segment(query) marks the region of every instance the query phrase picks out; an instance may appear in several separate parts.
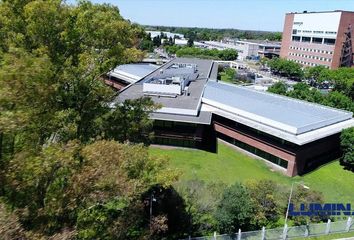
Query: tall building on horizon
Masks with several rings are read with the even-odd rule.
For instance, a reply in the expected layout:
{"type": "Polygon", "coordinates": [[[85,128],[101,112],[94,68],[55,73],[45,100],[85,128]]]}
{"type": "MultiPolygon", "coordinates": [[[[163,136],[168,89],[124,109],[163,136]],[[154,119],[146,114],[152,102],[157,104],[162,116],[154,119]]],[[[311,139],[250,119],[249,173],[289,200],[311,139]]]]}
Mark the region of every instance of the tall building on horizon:
{"type": "Polygon", "coordinates": [[[354,12],[338,10],[334,11],[315,12],[291,13],[286,13],[282,39],[282,45],[280,53],[280,57],[297,62],[305,66],[316,66],[321,65],[331,69],[335,69],[339,67],[349,67],[353,66],[353,55],[354,41],[353,37],[354,19],[354,12]]]}

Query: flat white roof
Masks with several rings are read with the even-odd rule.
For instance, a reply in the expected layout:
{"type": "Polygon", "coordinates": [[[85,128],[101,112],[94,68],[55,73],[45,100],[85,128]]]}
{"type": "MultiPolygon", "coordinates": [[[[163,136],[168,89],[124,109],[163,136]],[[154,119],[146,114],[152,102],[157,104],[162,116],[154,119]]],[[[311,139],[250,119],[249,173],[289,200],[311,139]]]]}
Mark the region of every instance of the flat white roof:
{"type": "Polygon", "coordinates": [[[125,64],[117,66],[116,68],[109,72],[109,75],[117,78],[122,79],[128,82],[133,83],[141,79],[155,70],[161,66],[145,63],[138,63],[136,64],[125,64]]]}
{"type": "Polygon", "coordinates": [[[311,103],[265,92],[261,92],[251,89],[213,81],[207,82],[203,97],[203,102],[216,108],[272,128],[295,135],[303,134],[308,132],[348,120],[352,119],[353,113],[323,106],[318,104],[311,103]]]}

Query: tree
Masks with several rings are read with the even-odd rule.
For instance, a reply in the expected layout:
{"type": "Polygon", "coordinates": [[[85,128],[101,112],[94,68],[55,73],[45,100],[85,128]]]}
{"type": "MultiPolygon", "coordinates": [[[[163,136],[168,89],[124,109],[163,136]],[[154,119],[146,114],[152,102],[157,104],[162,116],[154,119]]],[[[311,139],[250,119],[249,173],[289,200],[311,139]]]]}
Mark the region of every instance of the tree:
{"type": "MultiPolygon", "coordinates": [[[[140,43],[141,29],[122,18],[117,7],[107,4],[93,4],[87,1],[79,1],[77,5],[71,6],[60,0],[38,1],[0,1],[0,34],[0,121],[0,194],[5,203],[11,206],[24,229],[44,238],[57,234],[58,238],[70,235],[78,226],[78,215],[83,216],[80,221],[86,223],[83,219],[93,217],[109,215],[114,208],[115,217],[110,221],[102,221],[101,225],[105,226],[110,236],[116,236],[107,225],[111,223],[119,225],[116,229],[123,230],[117,238],[128,239],[136,226],[128,218],[134,214],[144,220],[143,209],[140,199],[141,194],[155,184],[170,185],[175,179],[175,173],[167,168],[164,160],[150,158],[145,148],[141,145],[125,144],[97,139],[115,139],[118,135],[120,141],[139,142],[151,136],[151,122],[146,115],[154,107],[148,99],[123,104],[119,111],[109,108],[116,94],[101,81],[101,76],[117,65],[139,60],[143,57],[143,52],[136,50],[140,43]],[[119,129],[125,133],[113,133],[103,123],[103,119],[113,120],[118,118],[117,114],[131,114],[135,120],[124,126],[132,129],[119,129]],[[104,205],[97,215],[86,210],[100,204],[104,205]],[[69,232],[62,230],[66,227],[69,232]]],[[[138,226],[144,231],[147,227],[143,224],[138,226]]],[[[116,126],[120,123],[110,122],[116,126]]]]}
{"type": "Polygon", "coordinates": [[[159,158],[153,158],[148,155],[147,149],[142,145],[123,144],[112,141],[106,141],[102,140],[83,146],[76,142],[65,144],[51,144],[38,153],[23,153],[15,158],[7,175],[9,184],[7,199],[16,207],[22,211],[21,220],[27,227],[49,235],[57,232],[64,226],[78,229],[78,236],[85,239],[100,238],[109,235],[113,240],[117,233],[111,228],[112,224],[122,225],[126,229],[120,239],[127,239],[127,230],[136,226],[140,221],[133,222],[127,219],[133,215],[138,219],[143,217],[144,209],[139,200],[140,196],[153,186],[159,184],[167,188],[176,180],[177,175],[174,170],[168,168],[166,160],[159,158]]]}
{"type": "Polygon", "coordinates": [[[352,99],[342,93],[335,91],[331,91],[324,99],[323,104],[328,106],[345,110],[352,112],[354,112],[354,103],[352,99]]]}
{"type": "Polygon", "coordinates": [[[187,46],[189,47],[193,47],[194,43],[194,39],[193,38],[189,38],[187,42],[187,46]]]}
{"type": "Polygon", "coordinates": [[[279,189],[278,185],[274,182],[269,180],[262,180],[258,182],[250,182],[246,185],[251,197],[255,207],[255,213],[252,221],[252,225],[257,226],[259,229],[263,227],[276,227],[277,223],[280,218],[281,208],[281,203],[278,199],[279,189]]]}
{"type": "Polygon", "coordinates": [[[341,139],[341,142],[342,156],[340,159],[340,163],[344,166],[352,171],[354,171],[354,127],[350,128],[349,128],[342,131],[340,139],[341,139]]]}
{"type": "Polygon", "coordinates": [[[236,74],[236,70],[232,68],[223,68],[223,69],[220,73],[219,71],[220,79],[220,80],[228,82],[234,83],[236,79],[235,80],[236,74]]]}
{"type": "Polygon", "coordinates": [[[159,106],[155,104],[150,98],[145,97],[141,98],[132,100],[127,100],[122,104],[116,104],[114,108],[109,112],[104,115],[102,119],[102,130],[104,138],[109,139],[113,139],[122,142],[127,141],[135,143],[142,143],[149,144],[153,137],[152,130],[153,124],[153,120],[149,119],[149,114],[154,110],[156,110],[159,106]]]}
{"type": "Polygon", "coordinates": [[[321,79],[329,80],[333,82],[334,84],[334,90],[342,93],[354,100],[354,69],[352,68],[350,68],[342,67],[335,70],[328,71],[330,72],[324,75],[326,76],[321,76],[321,79]]]}
{"type": "Polygon", "coordinates": [[[282,95],[286,95],[287,91],[287,85],[283,82],[280,81],[274,84],[270,87],[268,88],[268,92],[269,92],[282,95]]]}
{"type": "Polygon", "coordinates": [[[11,212],[10,210],[6,208],[5,204],[0,201],[0,235],[2,239],[27,239],[25,234],[25,230],[23,228],[19,220],[17,215],[11,212]]]}
{"type": "MultiPolygon", "coordinates": [[[[135,47],[136,29],[121,17],[117,8],[110,5],[95,5],[85,1],[80,1],[77,6],[71,7],[57,0],[50,1],[27,1],[20,5],[13,1],[1,2],[1,7],[5,14],[3,28],[8,30],[6,44],[3,48],[2,63],[0,71],[0,90],[5,93],[0,95],[1,108],[6,111],[0,115],[5,126],[8,121],[6,116],[12,115],[16,119],[12,123],[18,123],[18,129],[25,131],[27,144],[42,144],[52,137],[68,139],[78,138],[82,141],[87,141],[96,135],[97,119],[108,110],[107,103],[112,100],[114,93],[100,81],[100,76],[119,64],[136,60],[143,56],[135,47]]],[[[8,134],[19,134],[12,132],[8,134]]]]}
{"type": "Polygon", "coordinates": [[[223,194],[220,202],[217,207],[215,217],[218,222],[219,226],[219,230],[222,232],[233,233],[238,231],[238,229],[248,230],[252,228],[251,224],[251,220],[254,212],[254,205],[251,198],[249,193],[245,186],[241,185],[240,183],[236,183],[225,190],[223,194]]]}
{"type": "Polygon", "coordinates": [[[158,35],[154,37],[152,41],[153,41],[153,45],[157,47],[161,46],[161,39],[159,35],[158,35]]]}
{"type": "Polygon", "coordinates": [[[308,79],[320,80],[320,78],[324,78],[325,75],[327,75],[329,70],[324,66],[320,65],[319,66],[311,67],[306,68],[304,72],[304,77],[308,79]]]}
{"type": "Polygon", "coordinates": [[[303,73],[301,65],[292,61],[291,61],[284,59],[278,58],[274,58],[268,61],[268,65],[274,73],[284,76],[297,79],[301,79],[302,78],[304,73],[303,73]]]}
{"type": "MultiPolygon", "coordinates": [[[[306,209],[304,211],[308,210],[308,205],[306,204],[313,203],[318,203],[323,204],[324,202],[323,194],[320,192],[309,189],[305,189],[303,186],[299,185],[294,189],[293,195],[291,201],[294,205],[296,207],[300,206],[300,204],[304,204],[306,209]]],[[[330,217],[326,216],[313,216],[307,217],[303,216],[299,216],[291,217],[290,215],[290,219],[292,219],[295,225],[305,225],[309,223],[310,222],[318,222],[325,221],[330,217]]],[[[285,213],[286,209],[284,209],[285,213]]]]}
{"type": "Polygon", "coordinates": [[[237,51],[233,49],[226,49],[222,51],[219,54],[219,58],[226,61],[233,61],[237,59],[238,55],[237,51]]]}
{"type": "Polygon", "coordinates": [[[215,230],[217,226],[217,222],[214,216],[214,213],[219,202],[221,198],[223,192],[226,187],[223,183],[206,183],[200,180],[194,179],[195,180],[181,181],[176,184],[176,190],[180,193],[184,200],[186,205],[186,211],[188,215],[188,227],[189,225],[188,234],[191,235],[205,235],[215,230]]]}

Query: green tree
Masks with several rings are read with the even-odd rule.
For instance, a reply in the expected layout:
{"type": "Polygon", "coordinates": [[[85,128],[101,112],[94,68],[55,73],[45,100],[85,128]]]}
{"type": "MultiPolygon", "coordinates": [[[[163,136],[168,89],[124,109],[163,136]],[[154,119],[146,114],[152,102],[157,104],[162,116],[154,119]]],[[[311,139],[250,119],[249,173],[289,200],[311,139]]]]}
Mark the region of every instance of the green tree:
{"type": "Polygon", "coordinates": [[[158,107],[151,99],[146,97],[132,100],[127,100],[122,104],[116,104],[113,110],[105,114],[102,118],[102,130],[104,138],[109,139],[113,139],[122,142],[127,141],[135,143],[141,143],[149,144],[153,137],[152,129],[153,125],[153,120],[149,119],[149,115],[154,109],[155,111],[158,107]]]}
{"type": "MultiPolygon", "coordinates": [[[[305,204],[305,208],[308,208],[305,210],[309,210],[307,204],[310,203],[318,203],[322,204],[324,203],[324,199],[322,193],[310,189],[306,189],[302,186],[298,185],[294,190],[293,195],[291,201],[294,205],[296,207],[300,206],[300,204],[305,204]]],[[[309,217],[301,216],[296,216],[294,217],[290,217],[291,221],[292,220],[295,225],[305,225],[309,223],[310,222],[318,222],[325,221],[330,217],[326,216],[313,216],[309,217]]],[[[285,213],[286,209],[284,209],[285,213]]]]}
{"type": "MultiPolygon", "coordinates": [[[[115,139],[117,135],[124,136],[119,141],[140,142],[150,137],[151,122],[147,116],[148,112],[155,107],[146,99],[126,104],[115,110],[109,108],[116,94],[102,82],[101,76],[117,65],[139,60],[143,57],[143,53],[137,49],[142,35],[141,29],[122,18],[117,7],[107,4],[93,4],[87,1],[80,1],[75,5],[69,5],[60,0],[38,1],[19,1],[0,1],[0,39],[0,130],[0,195],[14,210],[25,230],[46,238],[53,234],[65,235],[64,227],[68,228],[70,233],[77,227],[78,212],[84,214],[85,210],[96,204],[108,204],[117,199],[127,203],[122,215],[126,221],[115,218],[114,222],[123,227],[117,229],[126,229],[119,238],[124,239],[130,238],[128,231],[134,231],[135,226],[127,217],[140,203],[140,195],[153,185],[160,184],[170,184],[176,177],[167,167],[163,160],[150,158],[142,145],[123,144],[94,140],[100,138],[115,139]],[[115,120],[118,114],[132,114],[133,121],[125,126],[124,133],[113,133],[103,123],[103,119],[115,120]],[[119,111],[129,106],[126,112],[119,111]]],[[[136,217],[142,212],[140,207],[136,217]]],[[[102,215],[106,214],[107,210],[102,210],[102,215]]],[[[121,123],[110,122],[116,126],[121,123]]]]}
{"type": "Polygon", "coordinates": [[[302,70],[302,66],[300,64],[284,59],[278,58],[274,58],[270,60],[269,60],[267,64],[271,69],[274,73],[284,76],[293,78],[300,79],[302,78],[304,74],[302,70]]]}
{"type": "Polygon", "coordinates": [[[189,38],[187,42],[187,46],[189,47],[193,47],[194,43],[194,38],[189,38]]]}
{"type": "Polygon", "coordinates": [[[225,189],[221,200],[217,207],[215,217],[218,222],[219,226],[219,230],[222,232],[233,233],[238,231],[238,229],[248,230],[252,229],[251,222],[252,217],[254,212],[254,205],[252,201],[251,197],[246,187],[240,184],[241,183],[237,183],[225,189]]]}
{"type": "Polygon", "coordinates": [[[268,88],[268,92],[269,92],[282,95],[286,95],[287,91],[287,85],[283,82],[280,81],[274,84],[270,87],[268,88]]]}
{"type": "Polygon", "coordinates": [[[332,91],[326,96],[323,102],[323,104],[328,106],[345,110],[349,111],[354,112],[354,103],[352,99],[342,93],[336,91],[332,91]]]}
{"type": "Polygon", "coordinates": [[[227,49],[220,51],[219,56],[220,59],[227,61],[233,61],[237,59],[238,55],[237,51],[233,49],[227,49]]]}
{"type": "Polygon", "coordinates": [[[304,72],[304,77],[309,79],[320,80],[321,77],[322,79],[327,75],[329,70],[324,66],[320,65],[319,66],[311,67],[306,68],[304,72]]]}
{"type": "Polygon", "coordinates": [[[341,142],[342,156],[340,159],[340,163],[344,166],[352,171],[354,171],[354,127],[350,128],[349,128],[342,131],[341,136],[341,142]]]}
{"type": "Polygon", "coordinates": [[[116,232],[111,228],[112,224],[123,225],[126,230],[120,239],[127,239],[127,229],[136,227],[134,221],[128,221],[129,215],[135,212],[136,219],[143,217],[143,207],[140,203],[140,196],[157,183],[168,188],[178,177],[175,171],[167,167],[167,161],[159,158],[153,158],[148,155],[147,148],[141,145],[121,144],[114,141],[97,141],[89,145],[83,146],[76,142],[72,142],[64,145],[60,144],[52,144],[44,148],[38,153],[26,153],[18,154],[12,162],[11,169],[7,174],[9,184],[7,199],[16,207],[24,212],[21,216],[21,221],[29,228],[48,235],[55,233],[65,226],[72,228],[78,228],[78,233],[81,238],[89,239],[93,237],[102,238],[108,234],[111,239],[116,239],[116,232]]]}
{"type": "Polygon", "coordinates": [[[214,216],[214,213],[223,193],[223,192],[226,187],[226,185],[222,183],[206,183],[202,181],[195,179],[196,180],[181,181],[175,184],[177,190],[182,196],[185,201],[186,207],[186,211],[188,215],[188,224],[189,228],[187,233],[192,236],[202,235],[206,235],[215,230],[217,226],[217,222],[214,216]]]}
{"type": "Polygon", "coordinates": [[[158,35],[154,37],[152,41],[153,41],[153,45],[156,47],[162,46],[161,45],[161,39],[159,35],[158,35]]]}
{"type": "Polygon", "coordinates": [[[28,1],[27,4],[19,5],[14,1],[1,2],[1,8],[5,9],[6,15],[3,27],[10,31],[7,41],[8,46],[4,47],[4,53],[0,73],[0,87],[5,94],[1,94],[0,99],[1,108],[5,109],[5,115],[13,115],[26,120],[18,120],[19,128],[25,129],[29,137],[27,142],[41,145],[52,136],[56,135],[60,137],[78,138],[83,141],[87,141],[96,135],[97,119],[108,110],[106,103],[112,99],[114,93],[100,81],[100,76],[118,64],[139,59],[142,54],[134,47],[135,28],[121,17],[117,8],[109,5],[95,5],[85,1],[80,1],[76,7],[70,7],[60,1],[53,0],[51,1],[28,1]],[[20,37],[21,42],[11,36],[13,35],[20,37]],[[65,122],[65,128],[61,125],[65,122]]]}
{"type": "Polygon", "coordinates": [[[250,194],[252,200],[254,204],[255,208],[254,212],[255,212],[254,216],[252,220],[252,225],[256,226],[260,229],[264,226],[270,228],[277,227],[277,223],[280,218],[281,208],[281,202],[277,199],[279,199],[278,195],[280,190],[278,186],[275,182],[268,180],[262,180],[258,182],[252,181],[254,182],[248,182],[246,186],[250,194]]]}
{"type": "Polygon", "coordinates": [[[354,100],[354,69],[352,68],[351,68],[342,67],[335,70],[331,70],[328,74],[325,74],[325,76],[321,76],[322,79],[329,80],[333,82],[334,84],[334,90],[342,93],[354,100]]]}

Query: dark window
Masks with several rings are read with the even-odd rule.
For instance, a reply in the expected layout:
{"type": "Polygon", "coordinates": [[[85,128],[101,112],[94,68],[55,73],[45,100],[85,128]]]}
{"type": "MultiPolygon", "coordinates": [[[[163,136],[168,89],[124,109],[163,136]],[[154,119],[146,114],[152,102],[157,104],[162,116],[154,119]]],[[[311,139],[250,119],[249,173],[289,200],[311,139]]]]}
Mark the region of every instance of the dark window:
{"type": "Polygon", "coordinates": [[[310,42],[311,41],[311,37],[302,37],[302,42],[310,42]]]}
{"type": "Polygon", "coordinates": [[[312,40],[313,43],[321,44],[323,39],[324,38],[315,38],[315,36],[312,40]]]}
{"type": "Polygon", "coordinates": [[[333,39],[325,38],[324,40],[324,44],[333,45],[335,44],[335,39],[333,39]]]}
{"type": "Polygon", "coordinates": [[[297,34],[297,29],[293,29],[293,33],[292,31],[293,34],[297,34]]]}
{"type": "Polygon", "coordinates": [[[232,138],[223,134],[219,133],[217,133],[217,137],[247,151],[256,155],[273,163],[282,167],[286,169],[288,165],[288,162],[282,159],[264,151],[256,148],[247,144],[232,138]]]}
{"type": "Polygon", "coordinates": [[[300,41],[300,37],[298,36],[293,36],[292,39],[292,41],[296,41],[299,42],[300,41]]]}

